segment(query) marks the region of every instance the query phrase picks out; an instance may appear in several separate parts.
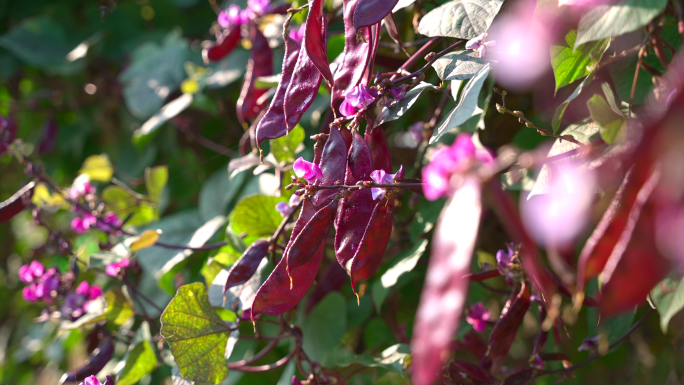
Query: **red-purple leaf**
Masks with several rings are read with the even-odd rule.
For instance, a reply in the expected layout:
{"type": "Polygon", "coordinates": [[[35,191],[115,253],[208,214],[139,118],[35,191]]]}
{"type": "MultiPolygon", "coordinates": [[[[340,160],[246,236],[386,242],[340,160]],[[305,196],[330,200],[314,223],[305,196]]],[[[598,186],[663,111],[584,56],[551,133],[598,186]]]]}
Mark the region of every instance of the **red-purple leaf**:
{"type": "Polygon", "coordinates": [[[488,370],[494,375],[498,374],[518,331],[518,327],[522,324],[523,319],[530,305],[530,291],[528,286],[523,282],[519,290],[514,290],[501,313],[501,317],[495,325],[489,337],[488,350],[486,355],[482,360],[482,367],[488,370]]]}
{"type": "Polygon", "coordinates": [[[262,260],[267,256],[270,243],[267,239],[261,239],[256,241],[245,251],[241,257],[230,269],[223,291],[223,295],[225,296],[225,292],[232,287],[237,286],[246,282],[253,276],[262,260]]]}
{"type": "Polygon", "coordinates": [[[382,128],[376,127],[370,130],[366,130],[365,139],[368,144],[371,151],[373,162],[373,170],[383,170],[391,175],[392,171],[392,163],[388,143],[382,128]]]}
{"type": "Polygon", "coordinates": [[[327,239],[331,227],[338,207],[338,201],[333,199],[331,202],[316,212],[299,234],[288,246],[286,256],[288,274],[291,275],[293,270],[307,263],[312,258],[313,254],[312,246],[319,245],[327,239]]]}
{"type": "Polygon", "coordinates": [[[401,36],[395,19],[391,11],[384,19],[384,23],[389,35],[398,45],[405,53],[406,51],[402,44],[401,40],[401,36]]]}
{"type": "Polygon", "coordinates": [[[307,55],[321,74],[326,80],[331,88],[334,80],[327,58],[327,20],[323,10],[324,0],[310,0],[305,30],[305,36],[303,42],[307,55]]]}
{"type": "MultiPolygon", "coordinates": [[[[373,212],[373,201],[370,188],[362,190],[355,190],[341,201],[335,222],[336,233],[335,238],[335,251],[338,263],[345,269],[347,262],[353,258],[360,245],[367,226],[373,212]]],[[[349,152],[345,180],[345,185],[354,185],[359,181],[370,181],[370,174],[373,170],[371,152],[365,141],[358,133],[354,132],[352,145],[349,152]]]]}
{"type": "Polygon", "coordinates": [[[451,199],[446,203],[436,227],[432,243],[432,251],[427,274],[416,317],[413,338],[411,345],[413,372],[412,376],[416,385],[430,385],[437,379],[460,319],[468,288],[468,280],[462,277],[470,271],[470,262],[474,249],[481,213],[481,188],[479,180],[473,176],[466,176],[461,187],[456,191],[451,199]]]}
{"type": "Polygon", "coordinates": [[[254,23],[250,23],[249,27],[250,35],[250,39],[252,43],[251,57],[248,63],[243,85],[237,105],[237,111],[238,119],[244,124],[247,119],[251,119],[257,116],[265,103],[265,100],[259,100],[269,90],[265,89],[261,90],[255,88],[254,85],[256,78],[273,74],[273,56],[267,40],[254,23]]]}
{"type": "Polygon", "coordinates": [[[501,273],[497,270],[499,269],[493,269],[489,270],[481,271],[478,272],[470,273],[464,276],[463,278],[468,279],[474,281],[479,281],[488,279],[501,276],[501,273]]]}
{"type": "Polygon", "coordinates": [[[239,27],[234,27],[229,31],[225,31],[222,35],[221,39],[215,43],[203,49],[202,55],[205,62],[213,61],[219,61],[231,53],[240,41],[241,37],[241,32],[239,27]]]}
{"type": "Polygon", "coordinates": [[[388,15],[397,4],[398,0],[359,0],[359,1],[354,14],[354,27],[357,29],[379,23],[381,21],[388,15]]]}
{"type": "Polygon", "coordinates": [[[83,366],[77,369],[65,373],[60,380],[60,384],[66,382],[79,382],[84,380],[89,376],[98,374],[111,359],[114,352],[114,344],[111,338],[106,338],[93,352],[83,366]]]}
{"type": "Polygon", "coordinates": [[[336,116],[339,116],[338,111],[339,106],[344,99],[344,95],[358,85],[362,78],[370,57],[370,52],[371,32],[369,27],[365,27],[361,29],[360,34],[364,39],[358,39],[356,29],[353,25],[353,12],[359,0],[344,0],[343,4],[344,10],[345,42],[344,52],[341,55],[342,59],[334,76],[334,83],[332,91],[331,105],[336,112],[336,116]]]}
{"type": "MultiPolygon", "coordinates": [[[[300,50],[292,77],[285,92],[284,101],[284,107],[285,121],[287,126],[290,130],[294,128],[301,118],[302,114],[308,109],[313,102],[318,92],[322,78],[314,63],[307,54],[303,45],[300,50]]],[[[309,37],[308,33],[304,37],[304,44],[309,37]]]]}
{"type": "MultiPolygon", "coordinates": [[[[330,186],[343,183],[345,176],[348,150],[346,142],[340,132],[336,127],[332,127],[330,131],[329,137],[323,149],[320,165],[321,170],[324,178],[317,180],[316,185],[330,186]]],[[[317,210],[330,203],[330,198],[340,192],[335,189],[320,190],[313,194],[312,201],[317,210]]]]}
{"type": "Polygon", "coordinates": [[[276,92],[266,113],[259,123],[256,130],[256,139],[258,148],[263,140],[279,138],[287,134],[288,128],[285,119],[284,107],[285,103],[285,96],[289,85],[294,73],[301,47],[299,44],[287,35],[284,42],[285,50],[285,58],[283,63],[281,79],[276,89],[276,92]]]}
{"type": "Polygon", "coordinates": [[[33,195],[33,190],[35,186],[35,182],[31,182],[18,191],[8,199],[0,203],[0,223],[8,221],[26,208],[26,203],[29,202],[33,195]]]}

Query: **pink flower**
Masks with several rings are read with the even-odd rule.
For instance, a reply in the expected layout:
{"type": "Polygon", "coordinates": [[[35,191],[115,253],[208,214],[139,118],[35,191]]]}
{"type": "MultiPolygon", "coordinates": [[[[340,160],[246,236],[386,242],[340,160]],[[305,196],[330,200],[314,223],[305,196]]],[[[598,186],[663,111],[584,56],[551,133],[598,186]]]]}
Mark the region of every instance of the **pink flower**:
{"type": "Polygon", "coordinates": [[[399,100],[403,99],[406,95],[408,86],[407,85],[403,85],[399,87],[391,87],[389,91],[389,92],[394,99],[399,100]]]}
{"type": "Polygon", "coordinates": [[[24,287],[22,291],[22,295],[25,301],[30,302],[32,303],[37,301],[38,297],[35,292],[36,288],[36,284],[32,284],[32,285],[24,287]]]}
{"type": "Polygon", "coordinates": [[[241,9],[238,5],[232,4],[228,9],[220,12],[217,20],[220,26],[224,28],[230,28],[234,26],[239,26],[247,24],[249,20],[249,14],[241,9]]]}
{"type": "Polygon", "coordinates": [[[88,377],[79,385],[102,385],[102,384],[94,375],[92,375],[88,377]]]}
{"type": "Polygon", "coordinates": [[[108,232],[114,229],[120,228],[123,224],[123,222],[117,215],[112,212],[108,212],[104,214],[104,215],[101,221],[97,221],[97,227],[104,231],[108,232]]]}
{"type": "Polygon", "coordinates": [[[294,194],[290,197],[289,202],[280,202],[276,204],[275,209],[280,213],[282,217],[286,217],[293,212],[295,206],[300,202],[300,197],[294,194]]]}
{"type": "Polygon", "coordinates": [[[44,267],[41,262],[36,261],[32,261],[30,264],[24,265],[19,269],[19,278],[22,282],[29,283],[34,282],[36,279],[41,277],[44,273],[44,267]]]}
{"type": "Polygon", "coordinates": [[[582,343],[578,348],[578,351],[583,351],[596,352],[598,349],[599,344],[600,336],[597,336],[589,338],[585,338],[582,343]]]}
{"type": "Polygon", "coordinates": [[[67,196],[72,200],[76,200],[89,194],[95,194],[96,190],[90,183],[90,178],[88,174],[80,174],[73,182],[71,187],[66,190],[67,196]]]}
{"type": "Polygon", "coordinates": [[[77,217],[71,222],[71,226],[74,231],[78,233],[83,233],[92,227],[93,225],[97,223],[97,218],[89,213],[84,213],[82,219],[81,217],[77,217]]]}
{"type": "Polygon", "coordinates": [[[469,308],[466,317],[466,321],[473,326],[474,329],[478,332],[483,332],[486,328],[487,322],[491,317],[490,312],[485,309],[482,302],[478,302],[469,308]]]}
{"type": "Polygon", "coordinates": [[[268,12],[270,8],[270,0],[248,0],[248,10],[249,10],[258,15],[260,15],[264,14],[268,12]]]}
{"type": "Polygon", "coordinates": [[[413,138],[416,143],[417,144],[421,143],[424,139],[423,136],[423,130],[425,126],[425,122],[417,122],[413,124],[412,124],[408,129],[411,134],[412,134],[413,138]]]}
{"type": "Polygon", "coordinates": [[[496,255],[497,265],[498,270],[502,276],[506,276],[511,272],[510,266],[512,262],[512,258],[515,252],[512,249],[512,245],[507,244],[507,250],[498,250],[496,255]]]}
{"type": "Polygon", "coordinates": [[[322,172],[319,166],[311,162],[308,162],[301,157],[295,161],[293,165],[293,169],[297,177],[305,179],[309,184],[314,183],[316,179],[324,178],[322,172]]]}
{"type": "Polygon", "coordinates": [[[484,33],[472,39],[467,42],[465,48],[471,50],[477,50],[481,59],[485,56],[486,46],[493,46],[497,43],[495,41],[491,41],[485,42],[486,33],[484,33]]]}
{"type": "Polygon", "coordinates": [[[535,354],[530,363],[530,366],[535,369],[542,370],[544,369],[544,362],[540,355],[539,354],[535,354]]]}
{"type": "Polygon", "coordinates": [[[492,153],[486,148],[477,149],[473,143],[470,134],[462,133],[456,139],[453,145],[449,147],[443,146],[437,149],[432,157],[431,162],[422,170],[423,182],[423,187],[427,200],[435,200],[448,194],[452,175],[465,173],[474,165],[489,165],[493,163],[494,159],[492,153]]]}
{"type": "Polygon", "coordinates": [[[373,103],[378,96],[378,91],[374,88],[370,88],[360,83],[358,86],[354,88],[350,91],[345,94],[345,100],[354,107],[359,110],[363,110],[367,109],[370,104],[373,103]]]}
{"type": "Polygon", "coordinates": [[[295,41],[301,44],[302,43],[305,32],[306,23],[303,23],[298,29],[292,28],[289,32],[289,37],[295,41]]]}
{"type": "Polygon", "coordinates": [[[115,262],[108,265],[107,265],[105,270],[106,274],[113,277],[117,277],[122,271],[130,265],[130,260],[126,258],[125,258],[119,262],[115,262]]]}
{"type": "MultiPolygon", "coordinates": [[[[394,174],[388,174],[383,170],[374,170],[370,175],[371,179],[376,183],[381,184],[390,184],[394,183],[394,179],[396,174],[403,175],[403,166],[400,166],[400,170],[394,174]]],[[[371,190],[373,201],[385,194],[385,188],[379,187],[372,187],[371,190]]]]}
{"type": "Polygon", "coordinates": [[[347,117],[352,116],[356,114],[356,111],[354,107],[345,99],[340,106],[340,112],[343,116],[347,117]]]}

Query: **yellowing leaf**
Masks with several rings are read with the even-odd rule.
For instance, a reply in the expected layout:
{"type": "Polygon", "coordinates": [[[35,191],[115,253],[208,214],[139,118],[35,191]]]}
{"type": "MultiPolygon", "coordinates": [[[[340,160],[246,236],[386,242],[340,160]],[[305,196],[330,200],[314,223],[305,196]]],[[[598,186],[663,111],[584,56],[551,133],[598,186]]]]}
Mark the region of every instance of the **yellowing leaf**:
{"type": "Polygon", "coordinates": [[[114,171],[110,161],[106,154],[102,154],[100,155],[93,155],[88,157],[83,164],[82,168],[79,171],[79,173],[90,175],[91,180],[106,182],[110,181],[114,171]]]}
{"type": "Polygon", "coordinates": [[[181,91],[186,94],[193,94],[197,93],[200,89],[200,87],[198,81],[192,78],[188,78],[181,83],[181,91]]]}
{"type": "Polygon", "coordinates": [[[160,230],[146,230],[140,237],[140,238],[131,244],[130,248],[132,252],[140,250],[153,246],[157,241],[161,232],[160,230]]]}
{"type": "Polygon", "coordinates": [[[67,208],[70,206],[61,195],[57,194],[52,194],[44,183],[40,183],[35,186],[32,198],[32,203],[41,208],[67,208]]]}

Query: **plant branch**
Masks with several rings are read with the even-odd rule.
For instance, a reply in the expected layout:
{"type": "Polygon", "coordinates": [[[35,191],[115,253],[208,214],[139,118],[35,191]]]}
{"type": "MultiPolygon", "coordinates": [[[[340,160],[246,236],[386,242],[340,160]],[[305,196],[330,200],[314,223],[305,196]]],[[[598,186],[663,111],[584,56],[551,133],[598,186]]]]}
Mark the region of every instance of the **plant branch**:
{"type": "Polygon", "coordinates": [[[460,40],[443,50],[438,53],[431,52],[424,58],[429,61],[427,64],[417,71],[392,81],[392,84],[395,85],[402,82],[416,77],[424,73],[427,69],[431,67],[434,62],[443,56],[447,54],[456,48],[466,43],[466,40],[460,40]]]}

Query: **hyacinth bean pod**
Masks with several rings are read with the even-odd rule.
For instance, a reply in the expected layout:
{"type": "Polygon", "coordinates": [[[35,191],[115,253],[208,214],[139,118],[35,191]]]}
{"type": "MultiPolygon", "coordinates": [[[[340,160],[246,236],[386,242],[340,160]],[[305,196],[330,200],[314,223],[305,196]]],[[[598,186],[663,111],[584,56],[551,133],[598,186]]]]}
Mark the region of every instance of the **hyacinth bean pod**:
{"type": "Polygon", "coordinates": [[[285,122],[288,130],[293,129],[299,121],[303,115],[313,102],[318,92],[322,78],[321,74],[314,63],[308,55],[305,48],[306,41],[313,38],[308,31],[309,24],[307,22],[307,32],[304,37],[302,46],[300,50],[292,77],[286,89],[284,99],[284,112],[285,122]]]}
{"type": "Polygon", "coordinates": [[[100,344],[92,353],[84,365],[74,370],[65,373],[60,380],[60,384],[66,382],[77,382],[85,380],[89,376],[98,374],[112,358],[114,351],[114,344],[112,338],[105,338],[100,344]]]}
{"type": "Polygon", "coordinates": [[[242,284],[248,281],[256,272],[260,263],[267,255],[269,250],[270,242],[265,239],[260,239],[251,244],[241,257],[230,269],[223,291],[224,297],[226,291],[231,288],[242,284]]]}
{"type": "Polygon", "coordinates": [[[376,127],[370,130],[367,129],[365,135],[365,139],[369,146],[372,155],[373,163],[373,170],[384,170],[387,174],[392,174],[392,165],[388,143],[382,128],[376,127]]]}
{"type": "Polygon", "coordinates": [[[331,105],[335,112],[335,116],[339,116],[339,106],[344,99],[344,95],[358,85],[362,79],[370,58],[371,44],[371,31],[369,27],[362,28],[358,33],[362,38],[358,37],[356,28],[353,25],[353,16],[358,0],[344,0],[343,4],[344,12],[343,16],[344,22],[345,44],[344,49],[341,55],[342,59],[334,76],[334,81],[332,90],[331,105]]]}
{"type": "Polygon", "coordinates": [[[269,76],[273,74],[273,55],[266,38],[259,30],[254,23],[249,23],[250,39],[252,43],[251,55],[244,78],[244,81],[237,105],[237,114],[238,118],[243,124],[249,119],[256,117],[264,105],[259,103],[259,99],[269,90],[264,89],[262,90],[256,89],[255,84],[256,77],[269,76]]]}
{"type": "Polygon", "coordinates": [[[279,138],[287,134],[288,128],[285,119],[285,114],[284,109],[286,92],[293,76],[298,59],[301,47],[299,44],[288,36],[285,36],[284,40],[285,54],[283,63],[281,79],[276,89],[276,92],[266,113],[259,123],[256,130],[256,139],[258,148],[263,140],[279,138]]]}
{"type": "MultiPolygon", "coordinates": [[[[374,69],[375,60],[380,40],[382,30],[379,23],[379,22],[371,27],[371,32],[372,46],[370,56],[371,60],[369,62],[365,72],[363,80],[363,84],[370,86],[375,76],[374,69]]],[[[375,124],[371,125],[374,126],[375,124]]]]}
{"type": "Polygon", "coordinates": [[[472,380],[489,384],[493,383],[496,381],[490,374],[477,364],[465,361],[454,360],[450,362],[447,370],[452,379],[461,379],[467,383],[471,383],[472,380]],[[463,374],[468,377],[463,378],[463,374]]]}
{"type": "Polygon", "coordinates": [[[406,51],[401,41],[401,36],[397,24],[396,20],[394,17],[393,13],[390,12],[384,19],[384,24],[389,36],[393,39],[404,52],[406,51]]]}
{"type": "Polygon", "coordinates": [[[427,274],[416,317],[411,345],[413,372],[412,377],[416,385],[430,385],[435,381],[451,346],[451,341],[456,332],[465,301],[468,287],[468,280],[463,278],[470,268],[471,257],[474,251],[482,208],[480,182],[476,176],[466,175],[462,185],[454,193],[451,199],[446,203],[438,221],[433,238],[431,255],[427,274]]]}
{"type": "MultiPolygon", "coordinates": [[[[288,246],[287,253],[284,258],[286,259],[288,275],[292,276],[292,271],[297,268],[307,263],[313,256],[313,250],[312,245],[318,245],[324,243],[327,238],[335,216],[338,205],[338,201],[334,199],[331,202],[316,212],[299,234],[288,246]]],[[[293,283],[291,281],[290,288],[292,289],[293,283]]]]}
{"type": "MultiPolygon", "coordinates": [[[[325,239],[319,244],[309,244],[311,255],[307,262],[288,274],[287,258],[282,258],[271,274],[258,290],[252,308],[251,318],[253,322],[255,317],[260,314],[277,315],[282,314],[297,305],[307,292],[316,277],[325,249],[325,239]]],[[[337,128],[333,127],[321,150],[321,143],[325,136],[319,136],[314,149],[314,163],[319,164],[325,176],[317,181],[323,185],[331,185],[338,180],[343,180],[346,167],[346,159],[347,147],[344,139],[337,128]]],[[[336,191],[327,189],[315,192],[312,198],[303,200],[301,212],[294,226],[290,239],[283,255],[288,255],[290,249],[305,227],[323,205],[321,203],[325,202],[329,204],[336,191]]]]}
{"type": "Polygon", "coordinates": [[[240,41],[241,37],[241,31],[238,25],[230,30],[223,33],[221,40],[203,49],[202,55],[205,62],[213,62],[221,60],[233,51],[240,41]]]}
{"type": "Polygon", "coordinates": [[[33,195],[33,191],[35,186],[35,182],[31,182],[25,186],[5,201],[0,202],[0,223],[8,221],[26,208],[25,202],[29,201],[33,195]]]}
{"type": "MultiPolygon", "coordinates": [[[[335,221],[336,234],[335,239],[335,251],[337,260],[342,267],[346,269],[347,262],[353,258],[361,243],[367,226],[373,213],[373,202],[371,189],[353,190],[350,195],[342,199],[335,221]]],[[[367,144],[360,134],[354,131],[352,144],[349,151],[345,180],[345,185],[354,185],[359,181],[370,181],[370,174],[373,170],[371,153],[367,144]]]]}
{"type": "Polygon", "coordinates": [[[359,1],[354,13],[354,26],[357,30],[363,27],[377,24],[390,14],[398,2],[398,0],[359,0],[359,1]]]}
{"type": "Polygon", "coordinates": [[[302,43],[308,56],[320,73],[326,80],[329,86],[332,87],[334,81],[327,57],[327,19],[323,10],[324,0],[309,0],[309,12],[307,16],[305,37],[302,43]]]}
{"type": "Polygon", "coordinates": [[[502,310],[501,317],[497,322],[492,331],[489,337],[489,347],[487,353],[481,362],[481,366],[494,375],[498,374],[512,344],[525,315],[530,305],[530,290],[527,284],[523,282],[519,290],[516,286],[512,292],[510,298],[502,310]]]}

